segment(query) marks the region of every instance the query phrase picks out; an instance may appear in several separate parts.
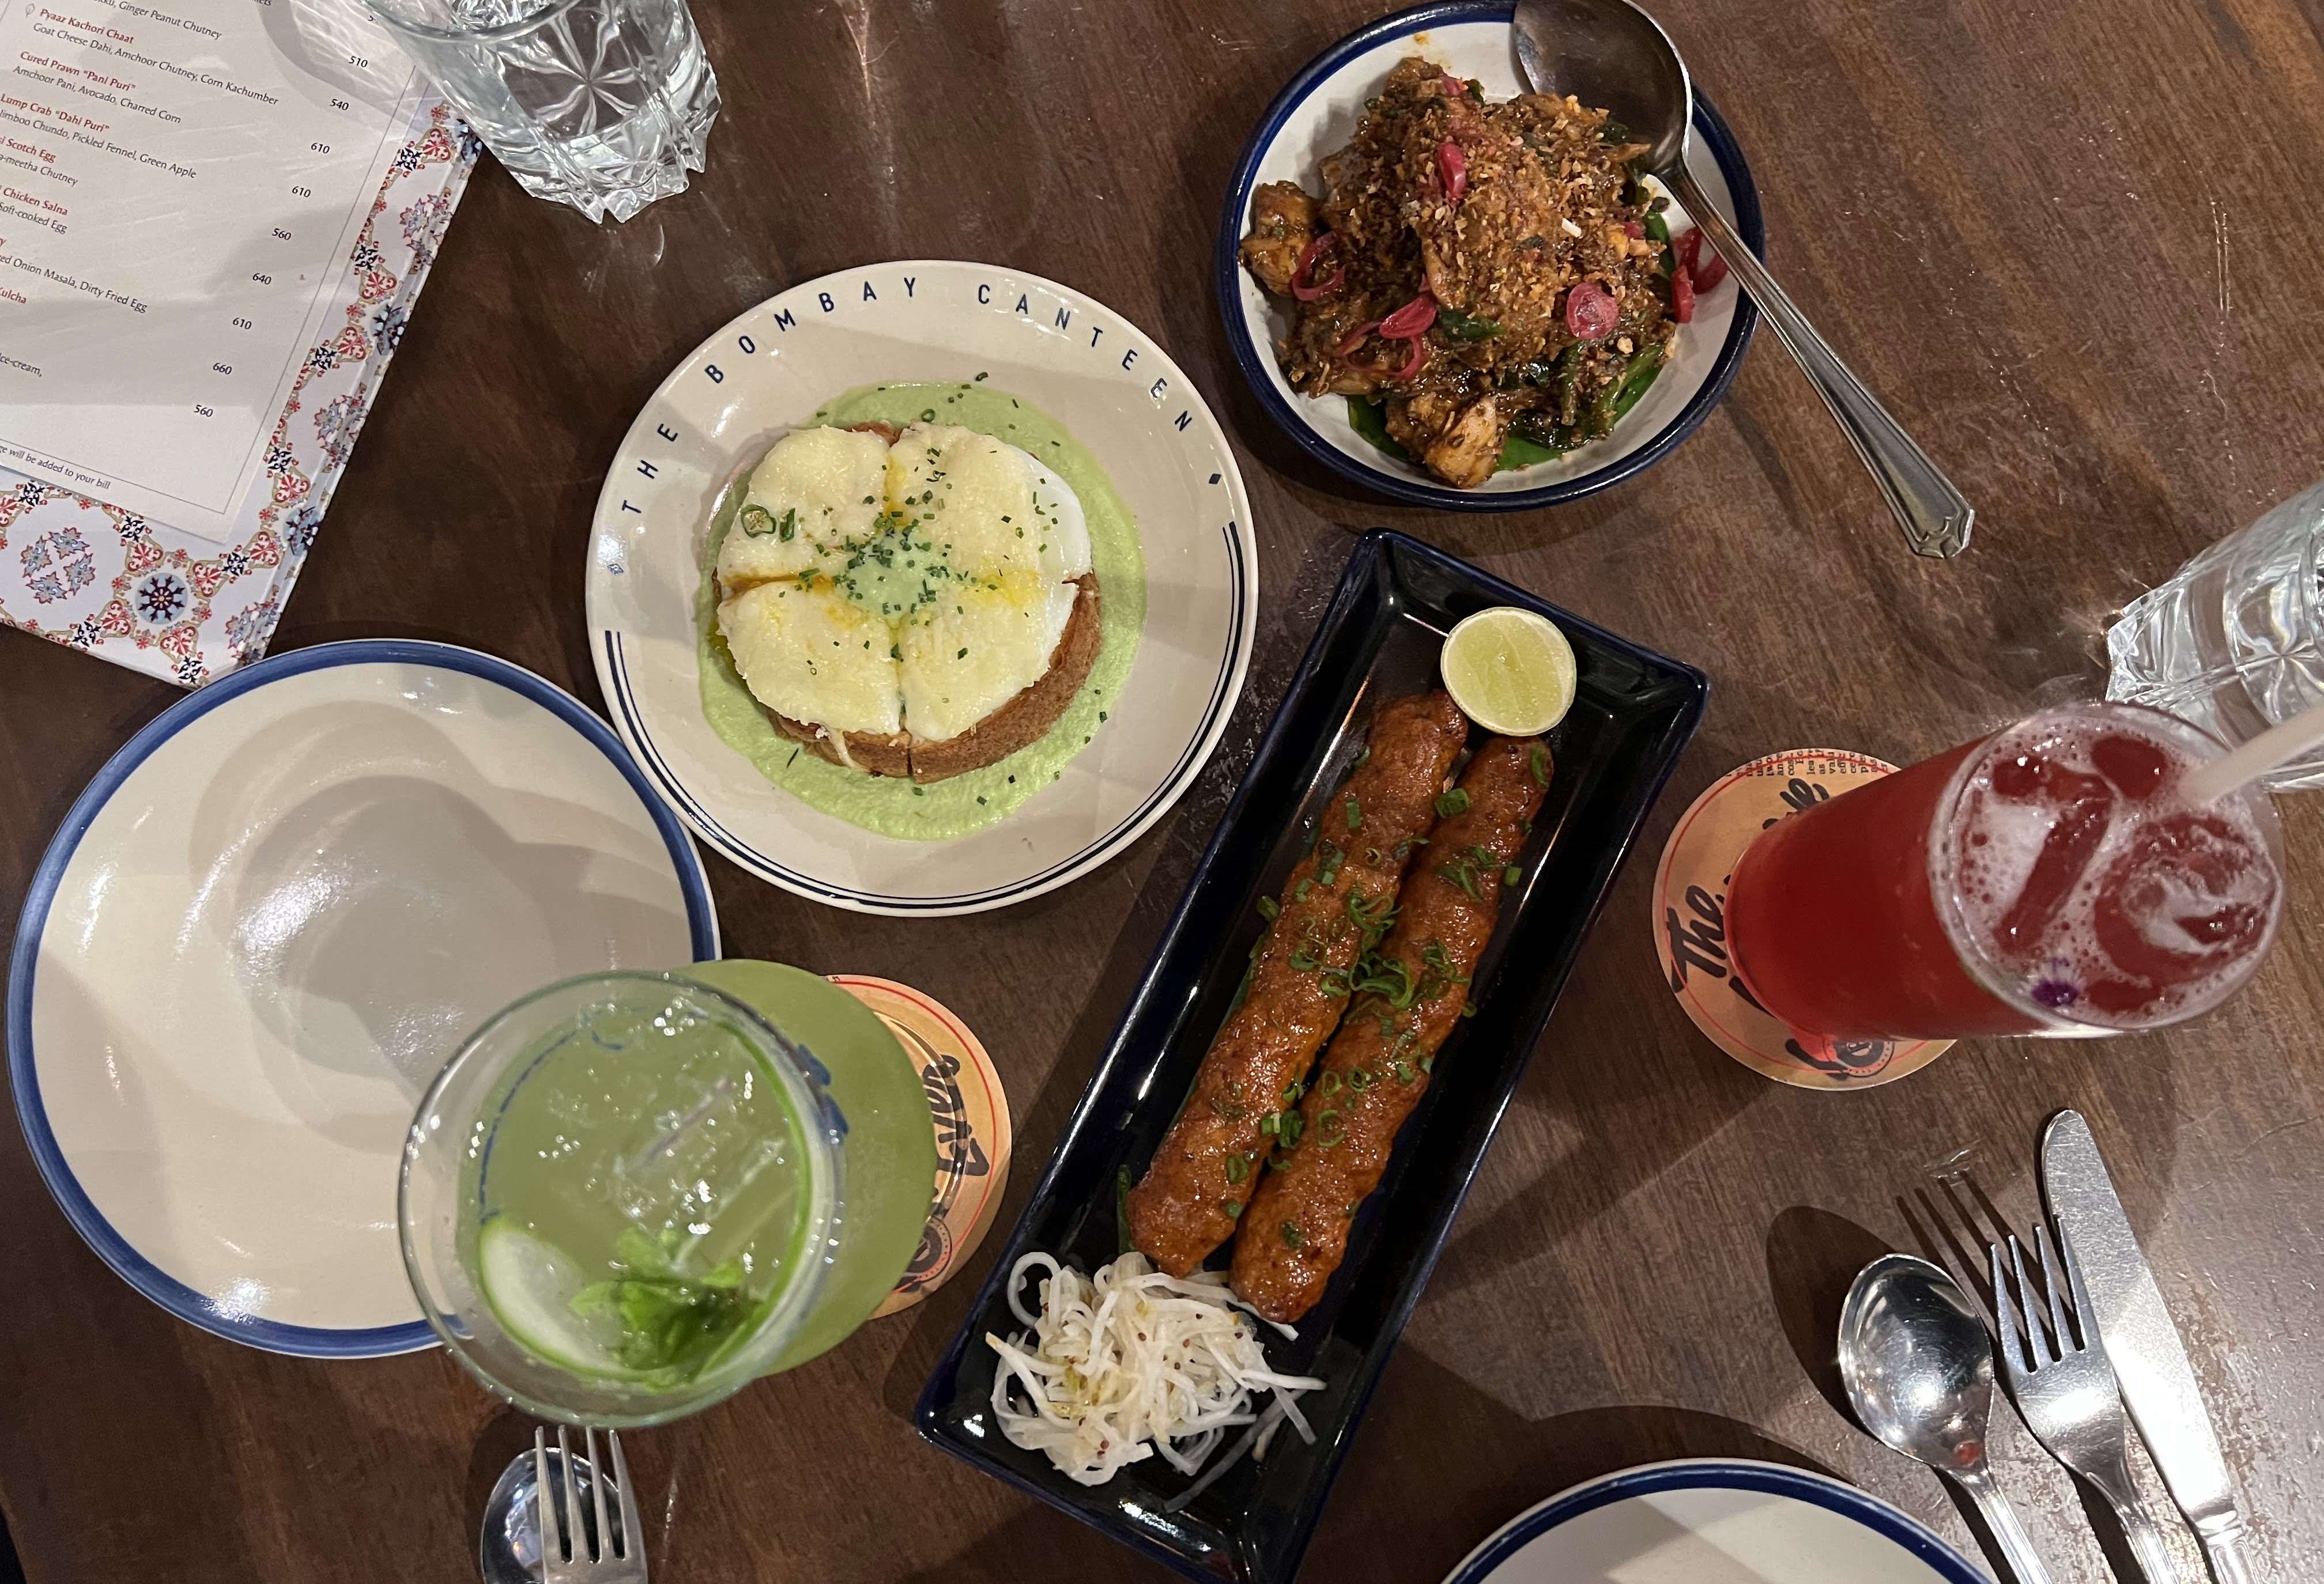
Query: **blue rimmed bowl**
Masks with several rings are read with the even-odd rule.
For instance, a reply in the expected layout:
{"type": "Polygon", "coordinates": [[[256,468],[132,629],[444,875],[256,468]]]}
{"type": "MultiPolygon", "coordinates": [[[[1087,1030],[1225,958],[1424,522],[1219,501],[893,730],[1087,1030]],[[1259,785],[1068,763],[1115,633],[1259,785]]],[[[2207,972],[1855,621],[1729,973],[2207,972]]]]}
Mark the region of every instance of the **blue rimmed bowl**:
{"type": "Polygon", "coordinates": [[[374,638],[295,649],[258,662],[182,698],[136,733],[97,775],[64,817],[28,888],[11,957],[5,1007],[9,1076],[29,1153],[69,1222],[115,1274],[162,1309],[213,1334],[271,1352],[327,1359],[382,1357],[435,1346],[398,1247],[396,1181],[417,1099],[466,1033],[499,1008],[549,981],[619,967],[669,968],[719,955],[717,921],[700,856],[607,724],[557,686],[503,659],[438,642],[374,638]]]}
{"type": "MultiPolygon", "coordinates": [[[[1308,398],[1293,390],[1277,364],[1272,347],[1288,330],[1288,313],[1240,267],[1237,254],[1257,188],[1288,180],[1316,191],[1322,159],[1350,142],[1365,103],[1399,60],[1415,52],[1442,63],[1457,76],[1480,81],[1489,99],[1499,100],[1524,90],[1513,44],[1513,5],[1496,0],[1439,0],[1374,22],[1328,48],[1298,73],[1267,108],[1238,163],[1221,218],[1213,263],[1218,300],[1234,356],[1261,407],[1305,452],[1346,480],[1402,502],[1466,511],[1521,510],[1578,499],[1645,470],[1686,438],[1726,394],[1757,322],[1757,311],[1730,279],[1701,299],[1693,321],[1682,328],[1674,360],[1609,437],[1552,461],[1497,474],[1478,489],[1455,489],[1378,448],[1353,428],[1343,397],[1308,398]]],[[[1698,90],[1688,158],[1690,169],[1755,250],[1764,253],[1764,226],[1750,170],[1723,119],[1698,90]]],[[[1688,224],[1674,201],[1670,217],[1674,233],[1688,224]]]]}
{"type": "Polygon", "coordinates": [[[1680,1460],[1628,1469],[1585,1482],[1537,1504],[1488,1537],[1448,1576],[1443,1584],[1569,1584],[1617,1578],[1628,1584],[1695,1584],[1707,1579],[1848,1579],[1850,1584],[1984,1584],[1984,1576],[1970,1561],[1910,1515],[1863,1491],[1821,1474],[1758,1460],[1680,1460]]]}

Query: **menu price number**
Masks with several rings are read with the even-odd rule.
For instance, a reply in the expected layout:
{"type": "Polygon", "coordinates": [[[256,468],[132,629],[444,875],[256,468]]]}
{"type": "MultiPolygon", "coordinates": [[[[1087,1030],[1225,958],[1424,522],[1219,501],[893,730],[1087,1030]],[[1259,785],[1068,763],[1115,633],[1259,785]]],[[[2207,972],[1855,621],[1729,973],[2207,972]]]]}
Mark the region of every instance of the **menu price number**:
{"type": "Polygon", "coordinates": [[[310,143],[310,150],[320,154],[327,154],[331,152],[331,147],[328,143],[318,141],[310,143]]]}
{"type": "Polygon", "coordinates": [[[275,239],[288,241],[292,239],[292,234],[290,230],[278,226],[272,228],[272,234],[275,239]]]}
{"type": "Polygon", "coordinates": [[[308,187],[295,185],[290,189],[293,196],[303,198],[309,198],[313,196],[312,189],[308,187]]]}
{"type": "Polygon", "coordinates": [[[269,273],[262,272],[253,272],[250,278],[253,282],[263,285],[270,285],[273,283],[273,277],[269,273]]]}
{"type": "Polygon", "coordinates": [[[233,365],[223,362],[216,362],[211,365],[214,372],[222,375],[230,375],[234,373],[233,365]]]}
{"type": "Polygon", "coordinates": [[[207,418],[215,416],[215,409],[200,402],[193,403],[193,410],[197,415],[207,418]]]}
{"type": "Polygon", "coordinates": [[[235,317],[232,321],[235,327],[244,330],[248,330],[254,328],[254,321],[249,318],[241,317],[235,317]]]}

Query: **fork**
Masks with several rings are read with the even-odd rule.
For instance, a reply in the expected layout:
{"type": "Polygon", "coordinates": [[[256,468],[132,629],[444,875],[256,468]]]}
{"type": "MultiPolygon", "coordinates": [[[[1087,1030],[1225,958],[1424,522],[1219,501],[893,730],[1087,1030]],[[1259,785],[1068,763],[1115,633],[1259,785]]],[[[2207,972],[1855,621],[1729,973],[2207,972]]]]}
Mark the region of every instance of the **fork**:
{"type": "Polygon", "coordinates": [[[1994,1302],[2006,1377],[2022,1417],[2037,1440],[2061,1465],[2089,1482],[2112,1506],[2148,1584],[2179,1584],[2178,1570],[2128,1471],[2125,1408],[2103,1341],[2088,1318],[2095,1312],[2070,1253],[2061,1254],[2080,1340],[2070,1329],[2046,1225],[2038,1225],[2034,1241],[2048,1311],[2047,1331],[2034,1301],[2021,1242],[2014,1234],[2006,1239],[2010,1269],[2005,1271],[2002,1246],[1988,1244],[1994,1302]],[[2016,1294],[2014,1302],[2009,1277],[2014,1273],[2016,1294]]]}
{"type": "Polygon", "coordinates": [[[609,1525],[604,1466],[599,1460],[595,1429],[585,1427],[585,1443],[594,1508],[595,1556],[590,1554],[591,1532],[585,1527],[567,1427],[559,1424],[557,1432],[558,1458],[565,1472],[562,1534],[553,1497],[544,1428],[536,1427],[534,1454],[542,1584],[647,1584],[648,1571],[641,1543],[642,1526],[618,1434],[607,1432],[619,1520],[618,1531],[609,1525]]]}

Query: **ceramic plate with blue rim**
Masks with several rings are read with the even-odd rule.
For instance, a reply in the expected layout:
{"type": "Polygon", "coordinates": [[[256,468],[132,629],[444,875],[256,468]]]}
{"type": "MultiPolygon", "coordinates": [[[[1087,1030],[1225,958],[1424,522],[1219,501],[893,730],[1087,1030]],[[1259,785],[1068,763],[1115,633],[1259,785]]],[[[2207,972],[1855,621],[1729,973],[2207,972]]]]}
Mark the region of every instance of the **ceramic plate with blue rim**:
{"type": "Polygon", "coordinates": [[[611,714],[651,781],[706,843],[750,872],[816,900],[859,911],[908,916],[954,916],[1011,905],[1072,881],[1118,855],[1181,797],[1214,749],[1244,679],[1256,631],[1257,555],[1242,481],[1222,429],[1186,374],[1138,327],[1076,290],[1018,271],[963,262],[907,261],[839,272],[797,286],[743,313],[686,356],[650,400],[617,450],[597,507],[586,580],[593,651],[611,714]],[[997,822],[938,841],[880,834],[779,787],[712,725],[705,711],[698,606],[706,536],[722,495],[784,433],[848,391],[890,382],[959,383],[1017,399],[1055,419],[1104,470],[1135,522],[1144,568],[1145,612],[1130,673],[1102,721],[1049,784],[997,822]]]}
{"type": "Polygon", "coordinates": [[[1987,1584],[1983,1572],[1914,1519],[1849,1485],[1796,1469],[1748,1460],[1670,1461],[1631,1469],[1575,1487],[1526,1511],[1479,1545],[1448,1577],[1446,1584],[1987,1584]]]}
{"type": "Polygon", "coordinates": [[[544,679],[494,657],[440,643],[374,639],[275,655],[185,697],[138,732],[98,773],[70,809],[35,874],[15,935],[6,1007],[10,1078],[25,1137],[42,1175],[75,1228],[118,1275],[171,1313],[217,1335],[272,1351],[321,1358],[372,1358],[434,1345],[404,1274],[395,1212],[400,1152],[421,1091],[467,1032],[511,1000],[562,977],[615,967],[672,968],[719,954],[716,919],[695,847],[604,722],[544,679]]]}
{"type": "MultiPolygon", "coordinates": [[[[1272,350],[1288,328],[1288,316],[1240,266],[1237,255],[1257,188],[1285,180],[1320,194],[1320,161],[1350,142],[1364,105],[1398,61],[1416,52],[1480,85],[1488,99],[1498,102],[1524,90],[1515,54],[1509,0],[1441,0],[1380,19],[1333,44],[1301,70],[1267,109],[1245,149],[1226,197],[1215,253],[1215,287],[1230,345],[1260,405],[1304,451],[1340,475],[1394,501],[1457,511],[1508,511],[1552,505],[1594,493],[1651,466],[1690,435],[1726,394],[1758,319],[1730,278],[1701,299],[1693,320],[1680,328],[1674,357],[1611,435],[1561,458],[1499,473],[1478,489],[1455,489],[1377,447],[1352,427],[1344,397],[1308,398],[1289,386],[1272,350]]],[[[1756,251],[1764,253],[1764,226],[1750,171],[1728,126],[1698,87],[1687,161],[1693,173],[1756,251]]],[[[1688,226],[1674,199],[1668,218],[1674,235],[1688,226]]]]}

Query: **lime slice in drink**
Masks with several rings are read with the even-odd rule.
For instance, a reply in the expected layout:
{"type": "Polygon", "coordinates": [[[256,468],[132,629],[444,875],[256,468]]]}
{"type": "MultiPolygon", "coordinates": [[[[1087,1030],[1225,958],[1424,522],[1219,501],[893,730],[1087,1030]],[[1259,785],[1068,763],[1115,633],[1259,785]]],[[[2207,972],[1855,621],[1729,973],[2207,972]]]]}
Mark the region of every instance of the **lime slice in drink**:
{"type": "Polygon", "coordinates": [[[606,1335],[599,1323],[573,1312],[572,1299],[587,1283],[579,1266],[560,1251],[504,1217],[487,1222],[478,1232],[476,1272],[482,1294],[498,1322],[520,1345],[543,1360],[580,1376],[604,1378],[636,1378],[638,1372],[624,1367],[612,1349],[619,1336],[617,1325],[606,1335]]]}
{"type": "Polygon", "coordinates": [[[1546,731],[1564,717],[1573,700],[1577,676],[1576,661],[1569,642],[1554,623],[1536,612],[1514,607],[1493,607],[1472,614],[1454,626],[1443,646],[1440,665],[1445,686],[1462,711],[1487,731],[1508,736],[1531,736],[1546,731]]]}

